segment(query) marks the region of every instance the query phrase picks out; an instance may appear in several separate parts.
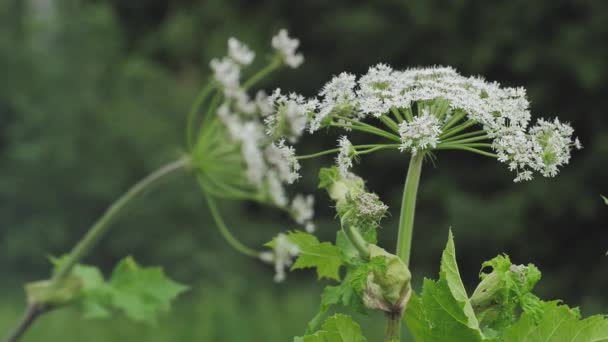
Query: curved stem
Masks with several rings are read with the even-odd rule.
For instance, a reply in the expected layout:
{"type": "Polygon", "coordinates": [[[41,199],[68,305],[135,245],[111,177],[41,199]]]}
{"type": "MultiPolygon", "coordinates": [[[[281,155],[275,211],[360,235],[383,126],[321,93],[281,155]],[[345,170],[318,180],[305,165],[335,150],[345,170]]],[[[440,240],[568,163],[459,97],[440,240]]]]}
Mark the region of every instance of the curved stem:
{"type": "Polygon", "coordinates": [[[383,115],[379,118],[382,123],[394,132],[398,134],[399,134],[399,125],[395,122],[387,115],[383,115]]]}
{"type": "Polygon", "coordinates": [[[396,107],[392,107],[391,110],[391,111],[398,123],[402,123],[404,120],[404,119],[400,112],[396,107]]]}
{"type": "MultiPolygon", "coordinates": [[[[401,139],[398,135],[396,135],[375,126],[356,120],[346,117],[342,116],[338,116],[337,118],[346,122],[352,123],[350,124],[352,125],[347,127],[353,128],[354,126],[363,127],[368,129],[371,131],[377,132],[379,134],[386,134],[381,136],[389,135],[395,138],[401,139]]],[[[396,132],[397,134],[398,132],[398,128],[396,132]]]]}
{"type": "Polygon", "coordinates": [[[259,71],[255,74],[243,84],[243,90],[247,90],[268,75],[280,67],[282,64],[281,60],[278,58],[274,58],[272,62],[264,68],[259,71]]]}
{"type": "MultiPolygon", "coordinates": [[[[97,221],[93,225],[71,251],[67,256],[65,261],[61,263],[51,279],[51,286],[55,287],[60,285],[71,272],[74,266],[84,258],[88,253],[105,234],[109,229],[113,221],[129,202],[146,189],[164,177],[176,171],[184,168],[190,164],[190,157],[183,157],[164,166],[150,174],[131,187],[128,191],[115,201],[97,221]]],[[[15,330],[6,340],[10,342],[18,341],[38,317],[49,309],[43,304],[34,302],[29,305],[24,317],[15,330]]]]}
{"type": "Polygon", "coordinates": [[[466,113],[460,111],[456,113],[446,122],[446,124],[442,127],[442,131],[446,131],[449,129],[465,117],[466,113]]]}
{"type": "Polygon", "coordinates": [[[487,132],[486,132],[482,130],[478,130],[480,131],[476,131],[463,134],[455,136],[441,140],[442,143],[460,140],[461,139],[472,137],[482,135],[487,135],[487,132]]]}
{"type": "Polygon", "coordinates": [[[74,266],[92,249],[99,240],[109,229],[113,220],[128,203],[147,188],[155,183],[162,178],[189,165],[190,161],[190,157],[183,157],[164,166],[150,174],[134,185],[108,208],[104,214],[99,218],[86,234],[77,244],[72,250],[68,256],[66,261],[62,263],[56,273],[52,276],[52,281],[57,284],[64,280],[69,274],[74,266]]]}
{"type": "Polygon", "coordinates": [[[347,212],[341,219],[341,226],[342,230],[347,238],[359,253],[361,257],[365,259],[369,259],[370,253],[368,249],[368,243],[363,238],[358,231],[356,227],[354,227],[346,222],[348,217],[351,212],[347,212]]]}
{"type": "Polygon", "coordinates": [[[485,156],[493,158],[498,158],[498,155],[497,155],[493,153],[481,150],[471,147],[469,147],[465,145],[439,145],[434,149],[439,150],[462,150],[471,152],[479,154],[485,156]]]}
{"type": "Polygon", "coordinates": [[[472,126],[476,124],[476,122],[471,120],[469,120],[460,125],[444,131],[443,134],[440,135],[439,139],[444,139],[452,136],[466,129],[467,128],[472,126]]]}
{"type": "Polygon", "coordinates": [[[474,137],[461,139],[460,140],[442,141],[441,144],[463,144],[480,141],[489,140],[489,138],[487,135],[483,135],[483,136],[474,137]]]}
{"type": "MultiPolygon", "coordinates": [[[[353,148],[358,149],[367,149],[365,150],[357,151],[358,153],[363,154],[367,154],[378,150],[392,148],[399,148],[401,144],[365,144],[361,145],[353,145],[353,148]]],[[[296,159],[301,160],[306,159],[310,159],[322,156],[339,152],[341,148],[333,148],[335,149],[330,149],[307,155],[296,156],[296,159]]]]}
{"type": "Polygon", "coordinates": [[[28,329],[29,329],[39,315],[40,316],[45,311],[44,307],[38,304],[34,303],[28,306],[24,315],[22,319],[14,331],[10,333],[6,339],[6,342],[15,342],[19,340],[28,329]]]}
{"type": "Polygon", "coordinates": [[[229,245],[239,252],[247,256],[254,257],[258,257],[260,253],[246,246],[237,239],[230,231],[224,222],[214,201],[212,197],[208,194],[204,192],[204,195],[207,202],[213,218],[220,231],[220,232],[229,245]]]}
{"type": "Polygon", "coordinates": [[[360,131],[383,137],[393,141],[400,142],[401,142],[400,137],[397,136],[380,129],[375,128],[373,129],[363,126],[351,125],[335,123],[332,123],[331,126],[337,127],[341,127],[360,131]]]}
{"type": "Polygon", "coordinates": [[[196,116],[202,104],[207,97],[215,87],[215,81],[211,81],[200,91],[192,105],[187,119],[186,133],[187,137],[187,145],[190,149],[193,145],[194,127],[195,126],[196,116]]]}

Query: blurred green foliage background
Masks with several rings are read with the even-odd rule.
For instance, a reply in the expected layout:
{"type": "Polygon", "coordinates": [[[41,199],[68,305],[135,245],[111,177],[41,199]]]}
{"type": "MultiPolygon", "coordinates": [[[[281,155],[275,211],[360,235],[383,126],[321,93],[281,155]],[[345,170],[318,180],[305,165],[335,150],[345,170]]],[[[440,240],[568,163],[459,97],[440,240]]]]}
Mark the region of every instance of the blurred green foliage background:
{"type": "MultiPolygon", "coordinates": [[[[224,54],[227,37],[236,36],[256,50],[262,64],[272,35],[283,26],[301,40],[306,62],[299,70],[286,70],[262,85],[270,90],[275,86],[313,96],[330,77],[344,70],[359,74],[375,63],[386,62],[397,68],[438,64],[454,66],[465,75],[480,74],[504,84],[526,86],[535,116],[556,116],[572,123],[585,146],[556,179],[539,179],[523,184],[512,184],[512,175],[497,162],[461,152],[439,153],[437,165],[425,164],[418,207],[412,263],[415,282],[435,276],[448,227],[453,226],[462,275],[472,291],[481,262],[501,253],[508,253],[516,263],[534,262],[544,273],[538,291],[546,298],[561,298],[573,306],[581,305],[584,314],[608,312],[608,257],[608,211],[598,194],[608,192],[608,90],[608,2],[599,0],[538,1],[394,0],[365,1],[177,0],[124,1],[116,0],[0,0],[0,279],[0,334],[16,322],[25,304],[20,284],[49,276],[48,256],[65,253],[109,204],[131,184],[165,162],[177,156],[183,148],[185,115],[196,93],[208,77],[208,60],[224,54]]],[[[170,276],[193,287],[155,327],[144,326],[119,319],[86,322],[69,310],[50,314],[35,325],[25,341],[284,341],[301,332],[316,309],[321,286],[311,271],[290,274],[285,284],[273,284],[271,268],[236,254],[223,242],[210,218],[194,179],[182,173],[133,203],[87,261],[108,270],[124,255],[133,255],[144,265],[163,265],[170,276]]],[[[394,211],[384,222],[381,243],[391,251],[396,241],[396,216],[408,159],[404,155],[389,153],[368,157],[357,170],[394,211]]],[[[249,245],[259,246],[290,223],[277,212],[246,203],[228,202],[221,205],[235,233],[249,245]]],[[[337,226],[324,193],[317,191],[318,235],[325,240],[333,239],[337,226]]],[[[308,192],[316,188],[316,169],[333,162],[330,158],[303,163],[304,177],[295,188],[308,192]]],[[[302,154],[335,143],[336,135],[318,136],[304,140],[302,154]]],[[[371,341],[380,338],[383,326],[376,314],[361,320],[371,341]]]]}

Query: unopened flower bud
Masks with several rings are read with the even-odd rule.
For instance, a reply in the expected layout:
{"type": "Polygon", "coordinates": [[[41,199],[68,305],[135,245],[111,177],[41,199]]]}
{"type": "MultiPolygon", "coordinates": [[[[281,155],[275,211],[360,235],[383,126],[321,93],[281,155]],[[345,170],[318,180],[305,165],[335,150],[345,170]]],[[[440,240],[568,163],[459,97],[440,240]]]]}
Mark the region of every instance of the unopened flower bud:
{"type": "Polygon", "coordinates": [[[370,272],[368,276],[368,284],[363,297],[365,305],[371,309],[378,309],[389,313],[398,312],[402,312],[406,305],[411,294],[410,279],[411,281],[411,274],[408,268],[398,256],[388,253],[383,249],[375,245],[369,245],[370,258],[374,258],[379,257],[383,258],[386,266],[385,272],[370,272]]]}

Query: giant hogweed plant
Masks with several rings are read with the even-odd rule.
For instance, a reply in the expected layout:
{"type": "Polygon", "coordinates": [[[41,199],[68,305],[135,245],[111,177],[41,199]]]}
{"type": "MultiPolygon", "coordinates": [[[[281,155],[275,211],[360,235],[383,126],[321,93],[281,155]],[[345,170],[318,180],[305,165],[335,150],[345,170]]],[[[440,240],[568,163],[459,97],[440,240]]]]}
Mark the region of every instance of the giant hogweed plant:
{"type": "Polygon", "coordinates": [[[282,67],[298,68],[304,57],[298,52],[299,42],[282,30],[271,40],[274,51],[266,66],[241,83],[242,76],[256,56],[246,45],[232,37],[228,42],[228,55],[210,62],[213,76],[197,96],[187,117],[186,150],[183,156],[143,178],[112,204],[68,254],[54,259],[50,279],[27,284],[28,310],[7,341],[17,341],[38,317],[49,311],[68,306],[79,306],[86,318],[107,317],[119,311],[136,321],[154,321],[186,287],[166,277],[159,267],[142,267],[129,256],[119,263],[107,279],[95,266],[80,264],[109,229],[114,219],[132,199],[161,179],[184,169],[197,180],[218,230],[229,245],[242,254],[273,265],[277,282],[285,281],[286,271],[314,267],[319,277],[334,282],[322,291],[319,313],[311,318],[304,334],[293,341],[367,341],[358,324],[349,315],[337,314],[326,318],[331,308],[340,305],[359,312],[379,312],[386,317],[385,341],[399,341],[404,322],[416,341],[608,341],[608,323],[602,315],[582,319],[578,311],[556,301],[544,301],[532,293],[541,272],[533,265],[516,265],[504,254],[482,264],[481,281],[470,297],[460,278],[451,231],[441,261],[438,280],[425,279],[421,291],[412,290],[409,264],[418,186],[424,162],[435,160],[443,151],[458,150],[498,160],[514,173],[514,182],[531,180],[535,174],[553,178],[569,160],[571,150],[582,147],[569,124],[557,120],[538,119],[533,125],[524,88],[510,88],[476,77],[464,77],[449,66],[395,70],[381,63],[360,77],[344,72],[326,82],[315,99],[281,91],[248,93],[260,80],[282,67]],[[410,159],[401,202],[396,246],[378,246],[378,227],[389,209],[378,196],[368,190],[364,180],[351,171],[363,156],[387,149],[410,159]],[[221,199],[253,201],[287,212],[302,229],[282,232],[260,249],[249,248],[234,236],[224,221],[216,201],[221,199]],[[319,189],[324,189],[335,204],[337,215],[335,243],[319,241],[314,235],[312,195],[289,196],[286,186],[300,179],[301,161],[333,154],[337,165],[319,170],[319,189]],[[308,155],[297,155],[293,146],[304,134],[343,130],[336,147],[308,155]],[[352,143],[347,135],[358,131],[362,143],[352,143]]]}

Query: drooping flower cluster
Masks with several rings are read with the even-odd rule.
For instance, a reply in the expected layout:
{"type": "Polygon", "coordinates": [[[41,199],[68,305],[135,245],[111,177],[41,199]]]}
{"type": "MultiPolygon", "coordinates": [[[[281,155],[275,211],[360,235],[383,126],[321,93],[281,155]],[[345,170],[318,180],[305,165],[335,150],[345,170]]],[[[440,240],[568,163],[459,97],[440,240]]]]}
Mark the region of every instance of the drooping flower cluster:
{"type": "MultiPolygon", "coordinates": [[[[210,64],[215,79],[223,95],[224,100],[215,113],[227,133],[229,141],[218,142],[217,145],[239,146],[240,155],[244,168],[247,184],[243,185],[242,180],[235,179],[234,184],[229,184],[228,190],[253,187],[255,195],[250,196],[288,210],[290,202],[284,187],[295,182],[299,177],[300,165],[296,158],[294,148],[286,144],[286,139],[295,143],[307,125],[306,113],[312,106],[306,104],[304,98],[295,94],[285,96],[276,91],[270,98],[262,92],[258,92],[253,100],[240,84],[241,68],[252,63],[255,55],[246,45],[234,38],[229,38],[228,43],[228,55],[220,59],[213,59],[210,64]]],[[[282,30],[273,38],[272,43],[284,63],[293,67],[301,55],[294,53],[299,43],[289,38],[286,31],[282,30]]],[[[210,155],[228,156],[214,151],[207,151],[210,155]]],[[[226,147],[218,147],[219,151],[225,150],[232,151],[226,147]]],[[[311,224],[309,217],[301,224],[311,224]]],[[[213,131],[218,128],[208,128],[213,131]]],[[[220,164],[224,159],[218,159],[220,164]]]]}

